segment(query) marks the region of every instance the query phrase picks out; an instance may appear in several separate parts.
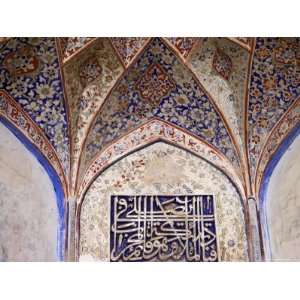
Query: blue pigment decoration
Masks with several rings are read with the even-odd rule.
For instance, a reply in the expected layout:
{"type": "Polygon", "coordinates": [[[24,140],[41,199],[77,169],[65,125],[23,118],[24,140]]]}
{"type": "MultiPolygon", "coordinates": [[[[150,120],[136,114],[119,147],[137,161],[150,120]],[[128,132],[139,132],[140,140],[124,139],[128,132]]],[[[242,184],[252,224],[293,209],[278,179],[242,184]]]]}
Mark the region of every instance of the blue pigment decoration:
{"type": "Polygon", "coordinates": [[[267,192],[270,179],[272,174],[274,170],[281,158],[286,152],[290,146],[294,141],[300,133],[300,122],[299,124],[292,129],[292,130],[282,142],[268,163],[264,172],[259,193],[260,205],[260,211],[262,212],[261,219],[264,231],[263,233],[264,237],[267,242],[267,250],[270,260],[272,256],[270,245],[270,234],[269,234],[267,218],[266,207],[267,192]]]}
{"type": "Polygon", "coordinates": [[[62,186],[59,178],[56,172],[36,146],[29,141],[16,127],[0,115],[0,122],[11,131],[26,148],[29,151],[34,155],[47,173],[53,185],[54,190],[56,195],[56,200],[59,218],[58,218],[57,241],[57,249],[56,251],[59,262],[64,260],[64,242],[65,224],[65,220],[64,216],[65,212],[64,199],[64,194],[62,186]]]}

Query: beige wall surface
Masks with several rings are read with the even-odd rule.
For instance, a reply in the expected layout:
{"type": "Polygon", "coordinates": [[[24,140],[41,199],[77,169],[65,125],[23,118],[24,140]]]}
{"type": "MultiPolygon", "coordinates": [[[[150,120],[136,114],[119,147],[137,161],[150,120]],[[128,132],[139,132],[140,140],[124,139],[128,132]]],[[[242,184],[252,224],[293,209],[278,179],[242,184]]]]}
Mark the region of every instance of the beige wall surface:
{"type": "Polygon", "coordinates": [[[214,194],[216,201],[216,220],[219,249],[219,260],[226,261],[248,261],[244,216],[240,198],[235,188],[226,176],[210,164],[186,151],[164,143],[159,142],[138,151],[122,159],[103,172],[93,183],[86,194],[82,207],[80,221],[80,261],[97,260],[108,261],[110,257],[110,195],[159,195],[214,194]]]}
{"type": "Polygon", "coordinates": [[[271,176],[266,196],[266,211],[268,231],[269,231],[271,256],[272,260],[288,261],[295,260],[300,260],[300,136],[298,136],[280,159],[271,176]]]}
{"type": "Polygon", "coordinates": [[[38,161],[25,147],[4,125],[0,123],[0,261],[53,261],[57,260],[56,250],[57,242],[58,214],[56,204],[56,197],[52,183],[49,178],[48,175],[38,161]]]}

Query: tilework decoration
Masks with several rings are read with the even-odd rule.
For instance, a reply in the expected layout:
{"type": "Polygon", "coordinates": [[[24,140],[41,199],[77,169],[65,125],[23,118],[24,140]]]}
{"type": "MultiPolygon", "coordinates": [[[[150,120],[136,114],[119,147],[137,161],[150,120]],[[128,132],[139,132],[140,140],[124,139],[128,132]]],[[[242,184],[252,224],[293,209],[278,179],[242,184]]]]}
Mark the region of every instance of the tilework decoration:
{"type": "Polygon", "coordinates": [[[242,177],[242,175],[233,167],[231,162],[219,152],[206,144],[206,143],[179,128],[158,119],[153,119],[131,132],[121,138],[98,154],[96,158],[84,174],[82,168],[79,173],[79,177],[84,179],[80,180],[81,184],[78,190],[79,199],[81,199],[80,195],[84,193],[88,185],[106,168],[121,158],[129,154],[129,153],[156,141],[161,140],[174,144],[187,150],[205,159],[212,164],[217,167],[230,177],[237,187],[240,192],[245,198],[242,177]]]}
{"type": "Polygon", "coordinates": [[[70,121],[72,141],[72,155],[71,159],[72,169],[72,186],[74,188],[79,158],[83,141],[86,137],[87,131],[92,120],[110,91],[123,71],[123,68],[108,39],[106,38],[99,38],[87,48],[76,56],[76,59],[72,59],[64,65],[64,73],[66,93],[70,112],[70,121]]]}
{"type": "MultiPolygon", "coordinates": [[[[133,153],[118,161],[101,173],[88,189],[81,207],[80,216],[80,229],[79,252],[81,260],[88,259],[92,260],[109,261],[111,258],[110,254],[111,228],[110,216],[111,212],[111,197],[115,195],[157,195],[164,196],[181,195],[189,195],[190,199],[194,195],[214,195],[215,207],[215,221],[217,240],[218,261],[248,261],[244,215],[241,200],[235,188],[227,177],[220,171],[204,160],[184,150],[162,142],[158,142],[133,153]]],[[[170,211],[174,205],[170,203],[170,211]]],[[[176,251],[176,244],[173,249],[176,251]]]]}
{"type": "Polygon", "coordinates": [[[128,37],[124,38],[120,37],[112,37],[110,39],[114,47],[118,53],[123,63],[127,68],[133,60],[140,51],[146,44],[148,42],[149,38],[139,37],[128,37]]]}
{"type": "Polygon", "coordinates": [[[244,107],[246,91],[246,87],[248,68],[249,52],[237,44],[225,38],[203,38],[200,44],[196,46],[187,62],[190,67],[206,90],[210,93],[220,110],[221,110],[231,129],[241,152],[244,153],[244,107]]]}
{"type": "Polygon", "coordinates": [[[134,65],[132,65],[128,73],[118,83],[105,103],[92,126],[87,138],[81,161],[84,169],[98,153],[110,143],[153,117],[168,121],[187,130],[214,146],[222,153],[238,168],[238,160],[234,146],[220,116],[211,103],[208,97],[192,76],[188,68],[181,64],[177,58],[160,39],[154,39],[134,65]],[[144,85],[145,89],[141,98],[141,81],[155,70],[160,73],[144,85]],[[161,92],[154,91],[158,86],[164,88],[161,92]],[[157,105],[153,106],[153,100],[157,105]],[[144,100],[147,95],[148,99],[144,100]]]}
{"type": "Polygon", "coordinates": [[[251,177],[255,179],[255,170],[264,144],[270,131],[287,110],[300,95],[300,38],[257,38],[255,47],[250,85],[248,116],[248,139],[251,177]]]}
{"type": "Polygon", "coordinates": [[[0,115],[6,119],[10,122],[23,133],[30,142],[36,146],[50,163],[53,167],[60,179],[66,195],[66,181],[64,175],[63,169],[60,161],[53,147],[49,142],[43,131],[32,120],[27,113],[24,112],[20,105],[15,102],[5,91],[0,91],[0,115]]]}
{"type": "Polygon", "coordinates": [[[43,131],[50,142],[54,147],[67,175],[69,168],[69,142],[67,124],[67,117],[63,93],[57,50],[54,38],[12,38],[7,43],[0,45],[0,89],[6,90],[30,117],[43,131]]]}
{"type": "Polygon", "coordinates": [[[171,37],[166,39],[181,55],[184,59],[186,59],[193,48],[193,47],[200,39],[201,38],[183,37],[171,37]]]}
{"type": "Polygon", "coordinates": [[[212,195],[115,195],[111,196],[110,241],[110,261],[130,261],[134,262],[141,261],[178,261],[201,262],[214,262],[218,261],[218,252],[216,232],[214,198],[212,195]]]}
{"type": "Polygon", "coordinates": [[[64,63],[68,61],[71,57],[79,51],[85,46],[89,43],[93,41],[95,38],[87,37],[61,37],[63,38],[59,38],[61,50],[62,52],[62,59],[64,63]]]}
{"type": "Polygon", "coordinates": [[[293,128],[300,123],[300,97],[289,109],[285,114],[283,118],[277,123],[267,141],[262,152],[257,168],[255,181],[256,185],[256,192],[259,193],[259,189],[265,169],[268,163],[280,144],[283,142],[293,128]]]}

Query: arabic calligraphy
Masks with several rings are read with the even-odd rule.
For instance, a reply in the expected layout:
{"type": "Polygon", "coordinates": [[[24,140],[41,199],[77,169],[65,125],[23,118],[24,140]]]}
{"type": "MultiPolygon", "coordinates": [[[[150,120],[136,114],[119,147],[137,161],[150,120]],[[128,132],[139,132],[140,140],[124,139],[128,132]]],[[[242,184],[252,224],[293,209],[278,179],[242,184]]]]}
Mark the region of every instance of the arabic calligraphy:
{"type": "Polygon", "coordinates": [[[214,197],[211,195],[177,195],[173,196],[151,195],[139,195],[135,196],[121,195],[113,195],[111,198],[111,224],[110,257],[111,261],[218,261],[217,241],[215,220],[214,197]]]}

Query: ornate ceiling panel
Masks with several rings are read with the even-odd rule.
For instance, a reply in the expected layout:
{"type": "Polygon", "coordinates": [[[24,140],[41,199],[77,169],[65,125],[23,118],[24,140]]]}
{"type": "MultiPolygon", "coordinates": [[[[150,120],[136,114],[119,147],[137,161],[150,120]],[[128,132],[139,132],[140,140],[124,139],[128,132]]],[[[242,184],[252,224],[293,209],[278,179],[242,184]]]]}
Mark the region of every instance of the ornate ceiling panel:
{"type": "Polygon", "coordinates": [[[184,59],[186,59],[189,55],[196,43],[197,44],[200,40],[200,38],[186,37],[168,37],[170,38],[165,38],[176,50],[182,57],[184,59]]]}
{"type": "MultiPolygon", "coordinates": [[[[230,161],[237,176],[241,177],[241,170],[245,171],[241,184],[249,187],[247,176],[251,177],[252,192],[257,192],[265,167],[279,145],[299,121],[300,71],[300,38],[191,38],[187,37],[167,38],[98,38],[74,37],[70,38],[15,38],[0,38],[0,87],[15,104],[19,106],[19,110],[34,122],[45,139],[49,141],[47,149],[40,149],[44,153],[51,153],[51,157],[56,157],[54,166],[64,180],[58,161],[67,176],[71,159],[71,187],[75,187],[80,162],[79,176],[86,176],[90,170],[98,168],[97,162],[105,161],[116,141],[122,140],[132,132],[154,120],[158,122],[164,121],[163,127],[176,129],[190,135],[220,155],[220,159],[230,161]],[[65,108],[63,86],[67,97],[68,108],[65,108]],[[249,156],[250,173],[244,167],[249,156]],[[60,66],[57,49],[61,55],[62,64],[60,66]]],[[[23,123],[15,119],[22,132],[23,123]]]]}
{"type": "Polygon", "coordinates": [[[86,136],[88,129],[93,118],[98,111],[108,93],[123,71],[123,68],[108,39],[106,38],[98,38],[87,48],[76,56],[76,59],[69,61],[64,67],[65,86],[70,112],[70,119],[72,142],[72,178],[73,184],[76,177],[78,160],[83,142],[86,136]]]}
{"type": "Polygon", "coordinates": [[[249,96],[248,121],[248,142],[250,161],[251,177],[255,179],[255,169],[264,144],[271,130],[283,114],[293,103],[300,94],[300,38],[257,38],[254,54],[249,96]]]}
{"type": "Polygon", "coordinates": [[[96,154],[113,141],[153,117],[159,118],[172,123],[189,131],[218,149],[236,166],[238,161],[234,146],[221,118],[205,93],[193,77],[189,69],[181,63],[173,52],[159,39],[153,39],[139,59],[131,67],[129,71],[116,86],[112,93],[103,106],[88,134],[81,161],[83,170],[92,161],[96,154]]]}
{"type": "Polygon", "coordinates": [[[69,141],[67,125],[67,116],[64,101],[62,85],[62,79],[60,75],[60,70],[56,46],[54,38],[15,38],[9,40],[7,43],[0,45],[0,89],[6,90],[20,105],[43,131],[55,149],[59,158],[63,165],[65,173],[68,173],[69,167],[69,141]]]}
{"type": "Polygon", "coordinates": [[[244,151],[244,110],[245,96],[247,85],[247,79],[249,58],[249,54],[245,49],[225,38],[204,38],[199,45],[196,46],[188,60],[188,64],[204,87],[211,95],[222,112],[233,132],[235,138],[242,154],[244,151]]]}
{"type": "Polygon", "coordinates": [[[63,63],[67,62],[67,61],[80,51],[88,44],[94,40],[96,38],[86,37],[62,37],[64,38],[59,38],[60,46],[62,54],[62,59],[63,63]]]}
{"type": "Polygon", "coordinates": [[[116,50],[125,67],[128,67],[140,51],[146,44],[149,40],[149,38],[139,37],[130,37],[126,38],[118,37],[117,37],[110,38],[111,42],[112,42],[113,46],[116,50]]]}

